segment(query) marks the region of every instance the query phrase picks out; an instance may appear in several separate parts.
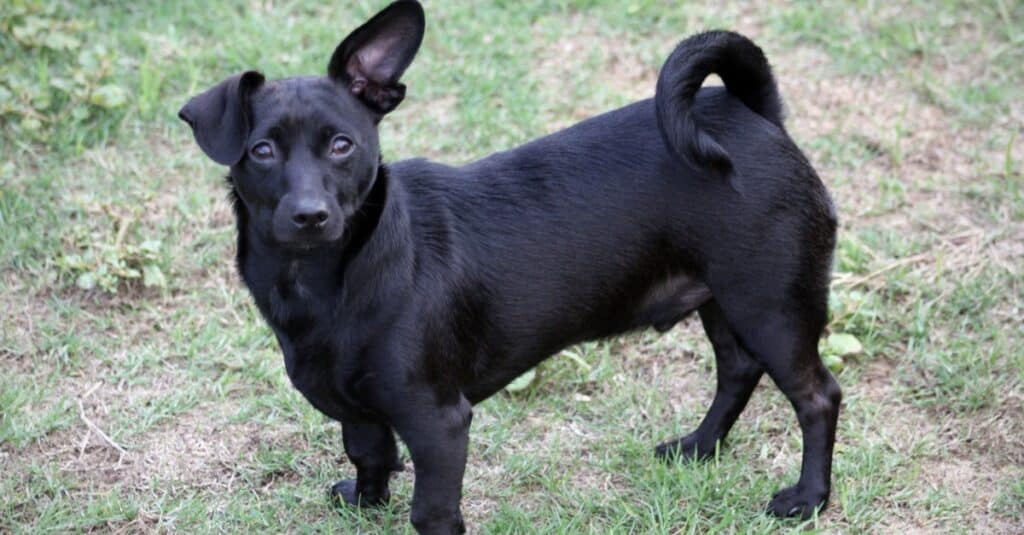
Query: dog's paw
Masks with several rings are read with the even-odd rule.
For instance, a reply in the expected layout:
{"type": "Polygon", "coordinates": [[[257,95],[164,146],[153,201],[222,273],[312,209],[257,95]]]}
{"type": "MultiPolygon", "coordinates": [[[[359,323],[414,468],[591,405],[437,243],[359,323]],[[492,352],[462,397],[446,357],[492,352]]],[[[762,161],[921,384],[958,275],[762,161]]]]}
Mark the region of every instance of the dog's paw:
{"type": "Polygon", "coordinates": [[[425,535],[461,535],[466,533],[466,527],[460,511],[456,511],[454,515],[443,515],[429,519],[418,517],[414,512],[411,516],[412,523],[417,533],[425,535]]]}
{"type": "Polygon", "coordinates": [[[815,491],[796,485],[777,492],[773,497],[767,508],[767,513],[780,518],[795,517],[805,520],[811,518],[816,511],[822,511],[826,507],[829,496],[829,491],[815,491]]]}
{"type": "Polygon", "coordinates": [[[663,443],[659,445],[655,448],[655,456],[663,461],[670,462],[682,461],[687,462],[705,460],[714,456],[715,452],[715,447],[713,442],[710,447],[703,444],[692,434],[676,440],[663,443]]]}
{"type": "Polygon", "coordinates": [[[369,495],[366,493],[358,493],[356,487],[356,480],[350,479],[340,481],[331,487],[330,492],[331,499],[337,503],[343,500],[346,504],[358,507],[375,507],[383,505],[389,500],[390,496],[389,491],[385,490],[381,495],[369,495]]]}

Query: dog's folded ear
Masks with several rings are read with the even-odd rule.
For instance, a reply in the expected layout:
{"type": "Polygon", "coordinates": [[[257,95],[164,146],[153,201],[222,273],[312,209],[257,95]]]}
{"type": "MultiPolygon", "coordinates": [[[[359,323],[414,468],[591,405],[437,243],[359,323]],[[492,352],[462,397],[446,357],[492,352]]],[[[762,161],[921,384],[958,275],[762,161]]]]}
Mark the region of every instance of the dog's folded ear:
{"type": "Polygon", "coordinates": [[[328,68],[329,77],[343,84],[368,107],[380,116],[393,110],[404,98],[405,86],[398,80],[412,61],[422,41],[425,23],[423,9],[417,1],[402,0],[393,3],[355,30],[341,42],[332,55],[328,68]]]}
{"type": "Polygon", "coordinates": [[[252,91],[260,86],[264,80],[263,74],[253,71],[248,71],[224,81],[210,89],[194,97],[179,111],[178,116],[190,125],[198,145],[211,159],[223,165],[230,166],[239,162],[244,154],[246,141],[251,127],[248,108],[248,98],[252,91]]]}

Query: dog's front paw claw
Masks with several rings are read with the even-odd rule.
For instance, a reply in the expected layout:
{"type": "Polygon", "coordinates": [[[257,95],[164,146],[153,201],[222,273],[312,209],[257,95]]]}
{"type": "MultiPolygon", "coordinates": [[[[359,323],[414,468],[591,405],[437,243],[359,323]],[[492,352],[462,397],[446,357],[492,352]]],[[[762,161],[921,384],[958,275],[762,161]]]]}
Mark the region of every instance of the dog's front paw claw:
{"type": "Polygon", "coordinates": [[[805,520],[811,518],[816,510],[821,511],[826,507],[829,496],[829,491],[814,491],[797,485],[777,492],[773,497],[767,508],[767,513],[780,518],[795,517],[805,520]]]}
{"type": "Polygon", "coordinates": [[[377,496],[369,495],[365,493],[361,494],[357,492],[356,480],[349,479],[340,481],[331,487],[330,494],[334,501],[342,500],[349,505],[359,507],[376,507],[382,505],[388,501],[389,497],[389,492],[385,491],[382,495],[377,496]]]}

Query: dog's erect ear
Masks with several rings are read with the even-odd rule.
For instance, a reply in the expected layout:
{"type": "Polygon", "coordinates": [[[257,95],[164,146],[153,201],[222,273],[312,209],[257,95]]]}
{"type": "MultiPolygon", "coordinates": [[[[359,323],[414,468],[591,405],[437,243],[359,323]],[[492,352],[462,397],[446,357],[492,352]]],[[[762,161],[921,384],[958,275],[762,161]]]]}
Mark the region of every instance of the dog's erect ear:
{"type": "Polygon", "coordinates": [[[329,77],[343,84],[369,108],[380,115],[390,112],[401,102],[405,94],[405,86],[399,82],[399,78],[412,61],[421,43],[425,25],[423,9],[417,1],[402,0],[393,3],[346,37],[334,51],[328,67],[329,77]]]}
{"type": "Polygon", "coordinates": [[[210,89],[194,97],[179,111],[178,116],[190,125],[199,146],[211,159],[223,165],[230,166],[239,162],[244,154],[246,141],[251,126],[248,114],[248,95],[265,81],[263,75],[254,71],[248,71],[224,81],[210,89]]]}

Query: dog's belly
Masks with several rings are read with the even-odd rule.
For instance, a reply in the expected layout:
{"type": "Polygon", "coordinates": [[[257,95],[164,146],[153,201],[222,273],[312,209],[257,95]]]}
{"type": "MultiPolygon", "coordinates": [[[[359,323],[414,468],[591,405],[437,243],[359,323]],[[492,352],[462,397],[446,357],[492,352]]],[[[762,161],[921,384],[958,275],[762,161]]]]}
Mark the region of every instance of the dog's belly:
{"type": "Polygon", "coordinates": [[[614,310],[595,310],[592,318],[586,318],[581,322],[574,322],[572,329],[565,324],[538,328],[534,325],[534,336],[524,335],[512,338],[522,341],[504,354],[502,359],[492,360],[486,370],[481,370],[475,381],[462,385],[464,394],[471,403],[475,404],[498,392],[519,375],[567,347],[580,342],[616,335],[633,330],[651,327],[660,332],[665,332],[713,297],[711,291],[703,282],[685,275],[677,275],[651,285],[638,301],[618,304],[614,310]]]}
{"type": "Polygon", "coordinates": [[[699,280],[683,275],[679,275],[653,285],[648,291],[634,313],[633,328],[640,328],[651,326],[660,332],[665,332],[704,303],[711,299],[712,295],[710,289],[699,280]]]}

